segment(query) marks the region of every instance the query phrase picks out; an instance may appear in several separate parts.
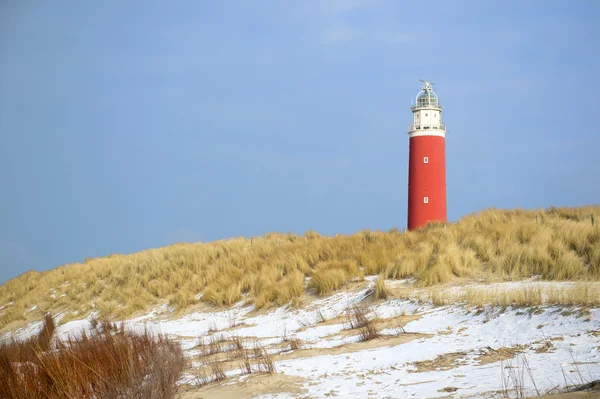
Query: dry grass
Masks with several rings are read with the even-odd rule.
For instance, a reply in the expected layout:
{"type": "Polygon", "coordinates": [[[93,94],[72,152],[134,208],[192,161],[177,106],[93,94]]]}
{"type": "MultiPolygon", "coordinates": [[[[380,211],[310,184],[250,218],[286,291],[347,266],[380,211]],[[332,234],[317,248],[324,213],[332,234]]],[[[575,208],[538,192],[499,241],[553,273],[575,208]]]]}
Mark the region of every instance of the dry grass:
{"type": "Polygon", "coordinates": [[[266,351],[264,347],[261,346],[257,343],[254,347],[253,353],[256,364],[258,368],[258,372],[272,374],[276,372],[276,369],[271,355],[266,351]]]}
{"type": "Polygon", "coordinates": [[[226,375],[223,369],[223,366],[221,362],[214,360],[209,363],[209,365],[212,375],[212,381],[214,382],[218,382],[226,379],[226,375]]]}
{"type": "Polygon", "coordinates": [[[293,337],[295,338],[289,338],[286,342],[289,344],[290,350],[297,350],[302,348],[302,342],[299,338],[293,337]]]}
{"type": "Polygon", "coordinates": [[[240,337],[236,336],[230,338],[226,338],[219,334],[211,334],[213,335],[199,337],[197,343],[196,348],[200,351],[200,356],[205,357],[221,353],[225,353],[237,350],[243,350],[244,348],[242,340],[240,337]]]}
{"type": "Polygon", "coordinates": [[[242,375],[247,374],[251,374],[252,370],[251,361],[247,350],[242,349],[236,351],[235,356],[238,360],[238,365],[240,369],[242,375]]]}
{"type": "Polygon", "coordinates": [[[258,342],[255,342],[252,349],[247,349],[242,346],[233,348],[233,347],[227,352],[228,356],[221,358],[205,353],[201,353],[199,357],[200,365],[196,371],[197,377],[197,385],[201,386],[212,383],[227,380],[226,369],[239,368],[241,374],[263,373],[274,374],[276,370],[272,357],[258,342]]]}
{"type": "Polygon", "coordinates": [[[501,383],[502,389],[501,391],[504,398],[511,398],[516,397],[517,399],[530,397],[533,396],[541,396],[539,389],[537,387],[533,374],[526,357],[524,354],[519,354],[514,361],[511,359],[501,362],[501,383]],[[528,379],[530,383],[530,388],[527,387],[527,383],[528,379]]]}
{"type": "Polygon", "coordinates": [[[310,282],[310,286],[315,288],[319,295],[327,295],[339,288],[353,277],[357,276],[358,268],[356,262],[352,260],[345,260],[341,261],[335,260],[329,260],[331,261],[320,262],[313,273],[312,278],[310,282]]]}
{"type": "Polygon", "coordinates": [[[287,331],[285,328],[282,339],[282,342],[288,345],[290,350],[297,350],[301,348],[302,346],[302,341],[294,335],[292,336],[288,336],[287,331]]]}
{"type": "Polygon", "coordinates": [[[180,345],[161,336],[154,337],[146,333],[139,334],[127,333],[123,329],[115,331],[109,328],[102,328],[90,336],[82,333],[79,339],[71,339],[65,342],[57,341],[51,342],[54,325],[52,318],[47,316],[43,330],[35,338],[22,342],[14,341],[0,344],[0,397],[17,399],[54,398],[74,399],[95,397],[110,398],[126,397],[131,398],[173,398],[176,390],[176,382],[185,365],[185,361],[180,345]]]}
{"type": "Polygon", "coordinates": [[[429,288],[422,292],[416,292],[413,298],[422,301],[427,301],[439,306],[460,303],[481,307],[488,305],[497,306],[530,307],[544,305],[600,306],[600,285],[596,283],[579,282],[569,286],[555,286],[536,284],[529,284],[519,287],[504,287],[500,286],[492,287],[469,287],[463,290],[453,291],[449,289],[429,288]]]}
{"type": "Polygon", "coordinates": [[[374,286],[373,296],[375,299],[379,299],[384,300],[388,298],[390,294],[385,284],[385,276],[384,274],[380,274],[377,278],[375,282],[375,288],[374,286]]]}
{"type": "MultiPolygon", "coordinates": [[[[197,380],[196,382],[198,386],[202,386],[227,379],[226,371],[237,368],[240,370],[241,374],[262,373],[267,373],[271,374],[276,372],[272,357],[262,345],[256,340],[249,349],[244,345],[244,341],[238,336],[233,336],[229,338],[225,338],[221,335],[213,334],[208,336],[199,336],[196,347],[199,351],[198,358],[199,364],[196,370],[197,380]]],[[[302,343],[298,338],[288,338],[284,337],[283,341],[293,349],[299,349],[302,343]]]]}
{"type": "Polygon", "coordinates": [[[486,289],[468,290],[465,296],[466,303],[482,306],[486,304],[506,306],[536,306],[544,304],[594,306],[600,305],[600,288],[597,284],[578,283],[573,286],[567,287],[523,287],[509,290],[497,289],[492,290],[486,289]]]}
{"type": "Polygon", "coordinates": [[[357,304],[346,310],[348,325],[350,329],[359,329],[359,338],[361,342],[369,341],[380,337],[380,334],[375,325],[375,320],[369,319],[367,313],[367,309],[357,304]]]}
{"type": "Polygon", "coordinates": [[[462,218],[459,222],[446,225],[435,223],[417,231],[402,234],[395,230],[387,232],[363,231],[347,236],[324,237],[310,230],[303,236],[275,233],[252,239],[237,238],[209,243],[181,244],[124,255],[117,254],[59,267],[42,273],[30,271],[0,286],[0,329],[13,328],[31,318],[38,318],[47,312],[72,311],[67,317],[83,317],[94,309],[100,311],[102,317],[122,318],[166,301],[178,309],[184,309],[198,302],[197,295],[202,294],[201,301],[217,306],[228,306],[244,298],[251,299],[258,308],[281,305],[298,299],[307,289],[320,295],[327,295],[341,288],[349,281],[363,276],[384,273],[386,278],[394,279],[414,277],[420,286],[427,287],[474,275],[488,275],[503,279],[520,279],[536,275],[546,280],[600,281],[600,207],[589,206],[576,208],[553,208],[535,211],[491,209],[462,218]],[[590,214],[596,214],[596,226],[590,224],[590,214]],[[305,284],[305,277],[311,277],[310,285],[305,284]],[[29,312],[34,304],[38,309],[29,312]]]}

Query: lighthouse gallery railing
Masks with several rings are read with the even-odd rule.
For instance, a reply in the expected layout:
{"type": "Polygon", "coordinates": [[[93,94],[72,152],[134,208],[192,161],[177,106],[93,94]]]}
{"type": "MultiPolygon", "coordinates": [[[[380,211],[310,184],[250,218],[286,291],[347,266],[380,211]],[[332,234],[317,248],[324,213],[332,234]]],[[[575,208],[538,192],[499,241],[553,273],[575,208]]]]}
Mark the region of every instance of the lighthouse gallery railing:
{"type": "Polygon", "coordinates": [[[417,130],[435,129],[438,130],[445,130],[446,128],[444,123],[438,122],[439,123],[431,124],[411,124],[407,127],[409,132],[417,130]]]}

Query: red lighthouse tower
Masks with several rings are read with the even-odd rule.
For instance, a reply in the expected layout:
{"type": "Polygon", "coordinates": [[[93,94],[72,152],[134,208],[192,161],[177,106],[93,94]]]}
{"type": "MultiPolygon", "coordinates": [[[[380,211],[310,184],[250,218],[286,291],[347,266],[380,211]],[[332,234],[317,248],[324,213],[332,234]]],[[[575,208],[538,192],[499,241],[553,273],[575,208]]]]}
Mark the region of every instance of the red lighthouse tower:
{"type": "Polygon", "coordinates": [[[416,97],[416,104],[411,107],[414,119],[408,129],[409,139],[408,214],[408,229],[413,230],[423,226],[431,221],[446,221],[446,179],[445,156],[445,141],[446,129],[441,117],[442,111],[437,95],[434,93],[431,82],[423,81],[424,85],[416,97]]]}

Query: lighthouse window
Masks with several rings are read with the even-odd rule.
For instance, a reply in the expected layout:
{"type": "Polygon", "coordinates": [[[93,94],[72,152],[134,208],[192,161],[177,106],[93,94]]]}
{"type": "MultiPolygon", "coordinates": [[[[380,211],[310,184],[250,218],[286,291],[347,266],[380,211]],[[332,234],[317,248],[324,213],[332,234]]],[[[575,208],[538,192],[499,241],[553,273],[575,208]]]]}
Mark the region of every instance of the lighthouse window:
{"type": "Polygon", "coordinates": [[[424,197],[423,201],[426,205],[428,202],[428,197],[424,197]]]}
{"type": "Polygon", "coordinates": [[[426,164],[428,163],[428,157],[424,157],[423,159],[423,163],[426,164]]]}

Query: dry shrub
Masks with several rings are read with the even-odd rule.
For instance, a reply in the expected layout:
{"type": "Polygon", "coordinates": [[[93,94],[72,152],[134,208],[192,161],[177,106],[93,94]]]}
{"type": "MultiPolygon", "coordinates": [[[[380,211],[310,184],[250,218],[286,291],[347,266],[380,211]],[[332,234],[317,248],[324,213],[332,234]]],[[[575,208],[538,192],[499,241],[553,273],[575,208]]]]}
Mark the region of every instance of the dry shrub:
{"type": "MultiPolygon", "coordinates": [[[[275,373],[276,371],[272,357],[259,342],[255,342],[251,349],[246,349],[241,338],[237,335],[227,339],[217,335],[213,335],[208,337],[199,337],[198,342],[200,365],[197,370],[198,378],[198,385],[204,385],[226,379],[226,375],[224,371],[224,365],[231,362],[239,368],[242,374],[261,373],[275,373]],[[226,356],[213,356],[220,353],[226,353],[226,356]]],[[[301,347],[301,341],[296,338],[285,339],[293,350],[301,347]]]]}
{"type": "Polygon", "coordinates": [[[226,379],[226,376],[224,372],[222,363],[218,361],[214,360],[209,363],[210,369],[212,373],[212,381],[214,382],[218,382],[226,379]]]}
{"type": "Polygon", "coordinates": [[[350,329],[359,329],[359,338],[361,342],[370,340],[375,339],[380,337],[380,335],[374,324],[374,320],[369,319],[367,315],[367,311],[363,306],[355,305],[350,308],[346,312],[348,324],[350,329]]]}
{"type": "Polygon", "coordinates": [[[370,322],[364,326],[359,330],[359,340],[362,342],[368,341],[379,338],[381,336],[379,332],[376,328],[373,323],[370,322]]]}
{"type": "Polygon", "coordinates": [[[231,342],[233,347],[237,350],[244,350],[243,342],[241,338],[239,336],[235,335],[230,338],[230,342],[231,342]]]}
{"type": "Polygon", "coordinates": [[[251,374],[252,370],[251,363],[248,351],[244,349],[240,349],[236,351],[236,355],[238,359],[238,363],[240,370],[242,374],[251,374]]]}
{"type": "Polygon", "coordinates": [[[286,330],[284,330],[282,341],[283,342],[288,344],[290,348],[290,350],[295,350],[300,349],[302,345],[302,341],[298,338],[295,336],[289,337],[287,334],[286,330]]]}
{"type": "Polygon", "coordinates": [[[71,399],[96,397],[109,398],[171,398],[175,396],[177,379],[186,364],[180,345],[161,336],[152,336],[147,332],[137,334],[125,332],[124,328],[114,333],[107,329],[101,332],[97,331],[92,335],[84,333],[77,339],[56,342],[53,349],[50,345],[53,327],[52,318],[46,317],[44,329],[36,336],[23,342],[12,341],[0,345],[0,397],[11,398],[67,398],[71,399]]]}
{"type": "Polygon", "coordinates": [[[272,357],[265,349],[265,348],[256,343],[253,351],[254,357],[257,367],[258,372],[272,374],[276,372],[275,366],[273,362],[272,357]]]}
{"type": "Polygon", "coordinates": [[[302,341],[298,338],[294,338],[291,338],[286,341],[289,345],[290,346],[290,350],[297,350],[301,348],[302,346],[302,341]]]}
{"type": "Polygon", "coordinates": [[[208,336],[201,336],[198,338],[196,347],[199,351],[201,356],[205,357],[220,353],[224,353],[239,349],[243,349],[243,345],[242,341],[239,337],[235,336],[229,339],[220,334],[212,334],[208,336]]]}
{"type": "Polygon", "coordinates": [[[208,336],[208,352],[205,352],[209,355],[225,352],[229,349],[227,340],[220,335],[214,335],[208,336]]]}
{"type": "Polygon", "coordinates": [[[363,327],[369,323],[369,320],[367,316],[367,309],[362,305],[356,304],[346,309],[346,315],[347,329],[359,329],[363,327]]]}

